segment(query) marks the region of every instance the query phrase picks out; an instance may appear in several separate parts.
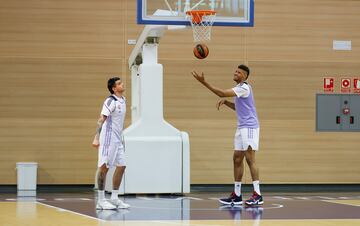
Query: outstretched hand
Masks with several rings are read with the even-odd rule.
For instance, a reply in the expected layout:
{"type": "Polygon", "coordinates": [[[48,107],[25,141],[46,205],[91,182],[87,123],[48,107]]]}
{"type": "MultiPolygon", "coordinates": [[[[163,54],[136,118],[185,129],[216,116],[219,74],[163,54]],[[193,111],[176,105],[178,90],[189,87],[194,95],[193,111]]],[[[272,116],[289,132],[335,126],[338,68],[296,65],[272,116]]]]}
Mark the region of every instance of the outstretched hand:
{"type": "Polygon", "coordinates": [[[192,71],[191,73],[195,79],[197,79],[199,82],[204,83],[205,81],[204,73],[202,71],[201,75],[196,72],[197,71],[192,71]]]}
{"type": "Polygon", "coordinates": [[[226,100],[227,99],[221,99],[217,102],[216,106],[219,111],[221,105],[225,104],[226,100]]]}

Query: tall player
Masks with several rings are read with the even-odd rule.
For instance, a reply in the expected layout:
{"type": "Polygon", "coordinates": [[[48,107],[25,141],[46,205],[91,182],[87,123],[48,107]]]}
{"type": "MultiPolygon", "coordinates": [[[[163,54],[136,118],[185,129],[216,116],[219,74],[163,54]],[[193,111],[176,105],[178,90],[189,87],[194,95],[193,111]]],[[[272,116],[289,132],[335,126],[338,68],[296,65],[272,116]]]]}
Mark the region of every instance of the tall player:
{"type": "Polygon", "coordinates": [[[99,167],[97,180],[98,184],[98,201],[95,209],[101,209],[108,210],[106,209],[128,208],[131,206],[123,202],[118,198],[119,193],[119,189],[124,171],[126,167],[124,156],[124,148],[122,140],[122,133],[126,110],[126,102],[123,93],[125,90],[122,80],[118,77],[113,77],[108,80],[108,89],[111,94],[104,102],[100,117],[98,120],[97,125],[96,134],[92,144],[94,147],[98,148],[98,167],[99,167]],[[105,192],[104,190],[106,177],[109,167],[117,166],[113,176],[113,188],[110,200],[109,201],[105,199],[105,192]]]}
{"type": "Polygon", "coordinates": [[[234,192],[227,198],[219,199],[220,203],[227,205],[237,205],[242,204],[241,185],[244,170],[243,161],[245,158],[250,170],[253,183],[254,191],[252,197],[245,202],[245,204],[250,206],[263,204],[263,198],[260,191],[259,174],[255,159],[255,154],[259,146],[259,126],[258,119],[253,96],[252,88],[246,81],[250,73],[249,68],[245,65],[239,65],[234,74],[232,79],[238,84],[233,88],[224,90],[211,85],[205,79],[204,73],[199,74],[193,70],[192,74],[198,81],[215,94],[220,97],[234,97],[234,102],[223,99],[219,100],[217,104],[218,111],[223,104],[237,112],[238,123],[234,141],[234,152],[233,156],[234,172],[234,192]]]}

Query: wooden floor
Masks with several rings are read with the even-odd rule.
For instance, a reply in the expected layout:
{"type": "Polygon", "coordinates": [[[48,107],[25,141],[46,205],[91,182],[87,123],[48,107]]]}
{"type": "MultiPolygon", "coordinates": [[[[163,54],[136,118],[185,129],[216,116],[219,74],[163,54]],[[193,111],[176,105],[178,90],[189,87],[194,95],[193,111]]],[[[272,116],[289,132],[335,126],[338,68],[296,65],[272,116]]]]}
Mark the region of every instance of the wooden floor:
{"type": "Polygon", "coordinates": [[[84,193],[51,193],[39,194],[35,197],[19,197],[14,194],[0,194],[0,226],[11,226],[81,226],[111,226],[170,225],[174,226],[178,225],[197,226],[201,225],[226,226],[230,225],[253,226],[275,226],[322,225],[326,226],[337,225],[360,225],[360,193],[324,193],[284,194],[276,193],[266,194],[264,206],[251,208],[241,206],[221,206],[216,199],[228,195],[224,193],[192,193],[185,196],[155,195],[145,196],[123,196],[122,199],[131,205],[130,210],[114,210],[100,211],[95,210],[96,196],[92,191],[84,193]]]}

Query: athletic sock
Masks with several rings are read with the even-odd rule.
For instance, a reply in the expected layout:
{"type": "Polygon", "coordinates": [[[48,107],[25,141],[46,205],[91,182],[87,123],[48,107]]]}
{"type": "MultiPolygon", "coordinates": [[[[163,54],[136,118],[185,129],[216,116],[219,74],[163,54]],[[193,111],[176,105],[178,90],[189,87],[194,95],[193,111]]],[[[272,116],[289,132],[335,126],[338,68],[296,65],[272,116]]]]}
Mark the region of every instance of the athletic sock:
{"type": "Polygon", "coordinates": [[[237,196],[240,196],[241,194],[241,182],[235,182],[234,185],[234,191],[237,196]]]}
{"type": "Polygon", "coordinates": [[[260,183],[258,179],[257,181],[253,181],[253,184],[254,190],[257,194],[261,195],[260,190],[260,183]]]}
{"type": "Polygon", "coordinates": [[[105,198],[105,191],[103,190],[98,190],[98,200],[104,200],[105,198]]]}
{"type": "Polygon", "coordinates": [[[112,190],[111,199],[118,199],[119,191],[120,190],[112,190]]]}

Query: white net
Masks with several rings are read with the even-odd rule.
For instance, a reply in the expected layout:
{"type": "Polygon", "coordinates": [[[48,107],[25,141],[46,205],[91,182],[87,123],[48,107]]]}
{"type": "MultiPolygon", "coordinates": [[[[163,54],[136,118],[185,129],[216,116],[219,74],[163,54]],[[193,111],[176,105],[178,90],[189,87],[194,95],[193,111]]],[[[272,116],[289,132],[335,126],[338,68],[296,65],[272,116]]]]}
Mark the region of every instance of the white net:
{"type": "Polygon", "coordinates": [[[210,11],[206,13],[203,12],[205,11],[191,11],[187,12],[187,18],[190,22],[193,30],[193,36],[194,42],[200,42],[209,41],[211,38],[211,29],[215,19],[216,15],[215,11],[210,11]]]}

